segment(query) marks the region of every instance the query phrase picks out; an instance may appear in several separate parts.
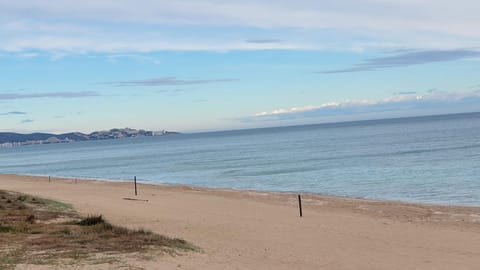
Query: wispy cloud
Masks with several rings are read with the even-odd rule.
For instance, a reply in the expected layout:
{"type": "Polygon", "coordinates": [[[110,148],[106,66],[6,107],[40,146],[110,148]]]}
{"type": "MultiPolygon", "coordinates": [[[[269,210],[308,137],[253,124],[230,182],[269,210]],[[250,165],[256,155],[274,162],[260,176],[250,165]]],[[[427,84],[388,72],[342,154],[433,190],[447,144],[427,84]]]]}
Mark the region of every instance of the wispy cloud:
{"type": "Polygon", "coordinates": [[[20,124],[26,124],[34,122],[34,120],[32,119],[25,119],[21,121],[20,120],[20,124]]]}
{"type": "Polygon", "coordinates": [[[15,115],[25,115],[28,113],[21,111],[9,111],[11,112],[0,113],[0,116],[15,115]]]}
{"type": "Polygon", "coordinates": [[[400,92],[395,92],[392,94],[397,95],[413,95],[417,94],[417,91],[398,91],[400,92]]]}
{"type": "Polygon", "coordinates": [[[247,39],[246,42],[249,43],[257,43],[261,44],[276,43],[280,43],[285,41],[278,39],[247,39]]]}
{"type": "Polygon", "coordinates": [[[12,100],[24,99],[47,98],[80,98],[98,96],[100,95],[96,92],[92,91],[82,91],[80,92],[53,92],[31,93],[26,94],[12,93],[0,93],[0,100],[12,100]]]}
{"type": "Polygon", "coordinates": [[[204,103],[209,101],[206,99],[197,99],[192,102],[199,103],[204,103]]]}
{"type": "Polygon", "coordinates": [[[162,62],[157,59],[158,58],[146,56],[141,54],[111,54],[106,56],[109,61],[113,62],[117,62],[121,60],[122,59],[134,60],[139,62],[146,63],[159,64],[162,62]]]}
{"type": "Polygon", "coordinates": [[[34,58],[40,56],[40,54],[35,52],[25,52],[17,54],[18,57],[21,58],[29,59],[30,58],[34,58]]]}
{"type": "Polygon", "coordinates": [[[355,72],[368,71],[380,69],[400,67],[424,64],[439,62],[443,62],[467,59],[480,57],[480,50],[460,49],[455,50],[435,50],[413,51],[409,51],[391,56],[380,57],[376,58],[366,59],[363,63],[357,64],[349,68],[332,70],[321,71],[320,73],[326,74],[355,72]]]}
{"type": "Polygon", "coordinates": [[[238,81],[238,79],[229,78],[223,79],[191,79],[193,80],[178,79],[175,77],[160,77],[162,78],[157,78],[138,80],[119,81],[105,82],[99,84],[108,84],[113,85],[118,87],[141,86],[162,86],[183,85],[188,85],[205,84],[218,83],[231,82],[238,81]]]}
{"type": "Polygon", "coordinates": [[[457,0],[454,5],[446,1],[426,0],[422,1],[404,0],[375,1],[369,0],[319,1],[306,0],[302,2],[266,0],[262,1],[248,0],[215,1],[211,0],[181,1],[150,1],[124,0],[120,4],[115,1],[99,1],[71,0],[67,2],[60,0],[26,0],[22,1],[0,1],[0,50],[18,51],[31,49],[76,52],[143,52],[163,50],[236,50],[293,48],[298,49],[326,47],[337,50],[339,44],[349,43],[345,47],[364,47],[368,44],[391,44],[413,48],[456,48],[470,46],[478,46],[480,35],[478,16],[479,2],[474,0],[457,0]],[[273,42],[267,39],[254,39],[244,42],[252,37],[275,37],[288,32],[288,42],[273,42]],[[337,33],[345,33],[350,38],[339,38],[337,33]]]}

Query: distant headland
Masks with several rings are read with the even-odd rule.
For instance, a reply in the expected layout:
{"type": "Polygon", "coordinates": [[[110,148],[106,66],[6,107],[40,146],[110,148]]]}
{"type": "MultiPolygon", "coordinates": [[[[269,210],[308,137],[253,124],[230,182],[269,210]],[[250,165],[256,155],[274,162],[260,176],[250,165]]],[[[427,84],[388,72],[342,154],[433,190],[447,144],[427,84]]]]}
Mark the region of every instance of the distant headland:
{"type": "Polygon", "coordinates": [[[140,130],[128,128],[120,129],[117,128],[105,131],[96,131],[89,134],[79,133],[81,132],[74,132],[61,134],[39,133],[24,134],[5,132],[0,132],[0,147],[10,147],[23,145],[42,144],[64,143],[80,141],[116,139],[134,137],[157,136],[162,136],[166,135],[179,134],[178,132],[166,131],[167,130],[157,131],[148,131],[141,129],[140,130]]]}

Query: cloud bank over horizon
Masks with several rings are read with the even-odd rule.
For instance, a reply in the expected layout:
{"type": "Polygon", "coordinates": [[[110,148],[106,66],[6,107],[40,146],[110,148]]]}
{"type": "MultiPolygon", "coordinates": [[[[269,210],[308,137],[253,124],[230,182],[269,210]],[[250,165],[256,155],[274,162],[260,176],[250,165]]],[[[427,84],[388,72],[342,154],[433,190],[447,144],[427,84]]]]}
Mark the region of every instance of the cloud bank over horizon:
{"type": "Polygon", "coordinates": [[[378,100],[350,100],[338,102],[328,102],[318,105],[308,105],[297,107],[274,109],[276,110],[260,112],[250,116],[238,119],[239,121],[247,123],[264,122],[272,122],[277,124],[288,123],[292,121],[296,123],[310,123],[321,122],[327,120],[331,122],[338,121],[358,120],[382,118],[408,116],[441,114],[471,112],[480,112],[480,90],[469,92],[444,92],[440,91],[430,92],[420,95],[408,94],[400,95],[396,95],[389,98],[378,100]]]}

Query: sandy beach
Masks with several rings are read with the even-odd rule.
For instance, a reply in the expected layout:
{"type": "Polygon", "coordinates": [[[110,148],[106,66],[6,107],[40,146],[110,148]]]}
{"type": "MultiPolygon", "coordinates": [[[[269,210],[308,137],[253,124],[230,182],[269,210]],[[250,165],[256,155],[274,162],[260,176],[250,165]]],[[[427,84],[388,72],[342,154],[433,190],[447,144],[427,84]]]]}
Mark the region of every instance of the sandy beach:
{"type": "Polygon", "coordinates": [[[10,175],[0,175],[0,189],[21,192],[57,200],[72,204],[82,214],[102,214],[113,223],[132,228],[142,228],[173,237],[180,237],[200,247],[202,252],[193,252],[180,256],[166,255],[138,264],[145,269],[375,269],[477,269],[480,264],[480,208],[412,204],[312,195],[303,195],[303,218],[298,217],[297,194],[273,193],[209,189],[180,186],[138,184],[138,196],[133,196],[133,183],[93,181],[53,178],[50,184],[48,178],[10,175]],[[137,198],[145,201],[127,200],[123,198],[137,198]]]}

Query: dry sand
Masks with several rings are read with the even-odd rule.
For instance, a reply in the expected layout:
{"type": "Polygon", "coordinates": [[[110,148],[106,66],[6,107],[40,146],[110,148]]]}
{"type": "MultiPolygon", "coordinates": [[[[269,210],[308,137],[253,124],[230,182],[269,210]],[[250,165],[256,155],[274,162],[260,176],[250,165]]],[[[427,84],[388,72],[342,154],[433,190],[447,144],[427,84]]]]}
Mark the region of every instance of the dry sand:
{"type": "MultiPolygon", "coordinates": [[[[139,196],[133,196],[133,185],[129,183],[90,181],[79,181],[76,185],[72,179],[54,179],[48,184],[48,178],[7,175],[0,175],[0,189],[22,192],[71,203],[80,212],[86,214],[102,214],[111,222],[131,228],[143,228],[174,237],[180,237],[201,247],[203,251],[175,257],[167,255],[143,262],[138,262],[138,266],[149,269],[362,269],[368,270],[383,269],[480,269],[480,208],[456,207],[411,204],[311,195],[303,196],[304,218],[298,217],[297,198],[294,194],[205,189],[182,186],[139,185],[139,196]],[[123,200],[127,197],[148,200],[144,201],[123,200]]],[[[105,264],[96,268],[108,268],[105,264]]]]}

